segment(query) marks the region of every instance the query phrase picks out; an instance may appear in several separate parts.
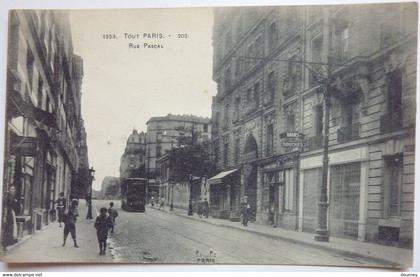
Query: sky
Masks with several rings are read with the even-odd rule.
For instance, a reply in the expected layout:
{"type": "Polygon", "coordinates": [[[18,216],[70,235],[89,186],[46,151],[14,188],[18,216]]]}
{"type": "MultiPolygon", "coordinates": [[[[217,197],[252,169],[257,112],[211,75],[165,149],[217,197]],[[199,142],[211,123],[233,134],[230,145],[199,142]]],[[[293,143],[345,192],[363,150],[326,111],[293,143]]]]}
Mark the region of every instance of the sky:
{"type": "Polygon", "coordinates": [[[84,64],[84,75],[82,89],[82,115],[86,126],[89,161],[95,170],[94,189],[99,189],[104,176],[119,176],[120,157],[123,153],[127,139],[134,129],[146,132],[146,121],[153,116],[160,116],[168,114],[191,114],[211,117],[211,98],[216,94],[216,85],[212,80],[212,29],[213,21],[211,9],[204,8],[196,9],[169,9],[115,10],[74,10],[70,12],[70,18],[73,40],[74,53],[82,57],[84,64]],[[144,48],[144,43],[159,44],[164,48],[144,48]],[[163,38],[151,38],[153,33],[162,34],[163,38]],[[140,48],[129,48],[129,43],[138,44],[140,48]],[[110,39],[103,38],[106,34],[117,37],[110,39]],[[128,34],[133,35],[134,39],[129,38],[128,34]]]}

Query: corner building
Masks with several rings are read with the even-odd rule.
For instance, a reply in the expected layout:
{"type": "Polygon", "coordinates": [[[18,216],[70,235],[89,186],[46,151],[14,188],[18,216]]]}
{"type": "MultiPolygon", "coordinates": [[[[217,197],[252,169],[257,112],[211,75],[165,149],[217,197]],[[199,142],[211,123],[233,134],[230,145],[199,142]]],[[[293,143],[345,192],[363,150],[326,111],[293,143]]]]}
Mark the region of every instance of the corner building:
{"type": "Polygon", "coordinates": [[[407,3],[336,6],[223,8],[215,10],[213,37],[214,55],[213,78],[219,86],[212,107],[212,145],[214,158],[220,173],[209,180],[212,216],[229,218],[236,221],[239,217],[239,204],[245,197],[252,208],[254,219],[258,222],[298,231],[315,232],[321,181],[325,117],[326,109],[323,93],[325,76],[330,75],[328,88],[332,95],[329,124],[328,225],[332,236],[404,245],[412,243],[413,232],[415,120],[417,5],[407,3]]]}

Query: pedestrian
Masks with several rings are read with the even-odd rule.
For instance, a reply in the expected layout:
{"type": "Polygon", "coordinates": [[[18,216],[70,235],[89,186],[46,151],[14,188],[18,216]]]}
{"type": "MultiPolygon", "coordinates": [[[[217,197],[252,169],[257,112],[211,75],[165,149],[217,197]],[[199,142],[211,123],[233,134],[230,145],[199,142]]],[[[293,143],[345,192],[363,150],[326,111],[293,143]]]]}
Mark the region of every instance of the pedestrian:
{"type": "Polygon", "coordinates": [[[11,185],[7,193],[5,201],[6,205],[5,206],[6,210],[3,214],[3,223],[4,230],[3,243],[4,247],[11,245],[17,242],[17,228],[16,215],[18,215],[21,209],[21,204],[17,196],[16,189],[15,185],[11,185]]]}
{"type": "Polygon", "coordinates": [[[96,219],[94,226],[96,228],[97,232],[97,237],[99,245],[100,250],[99,255],[105,255],[106,253],[107,239],[108,235],[108,231],[112,228],[113,224],[110,217],[107,214],[107,208],[103,206],[100,210],[100,214],[96,219]]]}
{"type": "Polygon", "coordinates": [[[76,220],[78,215],[77,206],[77,200],[73,199],[69,208],[64,214],[64,235],[63,242],[62,246],[64,247],[67,239],[68,234],[70,233],[72,238],[74,242],[74,247],[76,248],[80,247],[77,245],[76,236],[76,220]]]}
{"type": "Polygon", "coordinates": [[[162,197],[160,198],[159,209],[163,208],[161,209],[164,209],[164,197],[162,197]]]}
{"type": "Polygon", "coordinates": [[[197,209],[197,213],[200,218],[202,218],[203,214],[203,202],[201,197],[199,201],[198,200],[197,209]]]}
{"type": "Polygon", "coordinates": [[[150,201],[152,208],[154,205],[154,198],[152,195],[150,201]]]}
{"type": "Polygon", "coordinates": [[[205,218],[208,218],[209,212],[209,203],[207,199],[208,198],[205,198],[203,204],[203,214],[205,218]]]}
{"type": "Polygon", "coordinates": [[[112,223],[111,230],[111,234],[115,233],[114,232],[114,228],[116,224],[116,218],[118,217],[118,213],[116,209],[114,207],[114,203],[112,202],[110,202],[108,210],[108,214],[112,223]]]}
{"type": "Polygon", "coordinates": [[[247,226],[249,220],[250,206],[247,202],[243,202],[241,205],[242,224],[243,226],[247,226]]]}
{"type": "Polygon", "coordinates": [[[62,192],[60,192],[59,197],[56,202],[57,203],[57,207],[58,217],[59,227],[63,227],[62,226],[61,222],[62,223],[64,219],[64,213],[66,209],[67,203],[66,199],[64,197],[64,193],[62,192]]]}

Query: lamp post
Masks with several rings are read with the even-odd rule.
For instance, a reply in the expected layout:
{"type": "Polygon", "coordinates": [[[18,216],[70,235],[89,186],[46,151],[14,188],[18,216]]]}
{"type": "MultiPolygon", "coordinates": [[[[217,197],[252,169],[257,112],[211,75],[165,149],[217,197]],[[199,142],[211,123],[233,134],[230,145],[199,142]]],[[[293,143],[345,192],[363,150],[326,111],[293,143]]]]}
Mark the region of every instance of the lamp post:
{"type": "Polygon", "coordinates": [[[193,176],[191,173],[189,176],[190,189],[189,187],[189,201],[188,216],[193,216],[193,211],[192,200],[192,196],[193,180],[193,176]]]}
{"type": "Polygon", "coordinates": [[[170,211],[173,211],[173,198],[174,184],[175,183],[171,182],[171,200],[170,207],[170,211]]]}
{"type": "Polygon", "coordinates": [[[94,170],[92,166],[89,170],[90,184],[89,198],[88,205],[88,212],[86,218],[87,219],[93,219],[92,214],[92,194],[93,186],[92,188],[93,183],[95,170],[94,170]]]}

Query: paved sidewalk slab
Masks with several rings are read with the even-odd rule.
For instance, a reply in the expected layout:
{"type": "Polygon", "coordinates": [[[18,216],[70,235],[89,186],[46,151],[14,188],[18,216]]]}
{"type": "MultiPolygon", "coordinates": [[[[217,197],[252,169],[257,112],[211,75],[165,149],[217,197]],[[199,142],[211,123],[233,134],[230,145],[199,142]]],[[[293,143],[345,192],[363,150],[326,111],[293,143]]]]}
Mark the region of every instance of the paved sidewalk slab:
{"type": "MultiPolygon", "coordinates": [[[[11,263],[112,263],[111,251],[107,251],[107,256],[98,256],[99,250],[96,235],[96,230],[93,225],[95,220],[86,220],[87,209],[84,203],[81,203],[79,209],[79,217],[76,224],[78,248],[73,248],[73,243],[70,234],[67,239],[66,246],[62,248],[63,232],[63,228],[60,228],[58,222],[52,222],[42,230],[37,232],[33,235],[29,236],[28,238],[4,253],[1,258],[4,262],[11,263]]],[[[93,210],[94,218],[96,218],[95,210],[93,210]]]]}
{"type": "MultiPolygon", "coordinates": [[[[330,243],[314,241],[314,234],[305,232],[300,232],[278,228],[273,228],[272,226],[249,223],[247,227],[242,226],[240,222],[234,222],[224,219],[210,218],[200,218],[196,213],[192,216],[187,216],[187,210],[174,208],[174,211],[169,211],[169,206],[162,210],[159,211],[170,213],[187,218],[204,222],[224,227],[237,229],[262,235],[276,239],[286,240],[287,241],[302,244],[333,251],[345,255],[365,257],[375,260],[381,263],[386,262],[390,267],[399,268],[407,268],[412,266],[413,252],[411,249],[407,249],[396,247],[382,245],[373,243],[335,237],[330,237],[330,243]]],[[[159,209],[155,207],[148,206],[147,208],[159,209]]]]}

